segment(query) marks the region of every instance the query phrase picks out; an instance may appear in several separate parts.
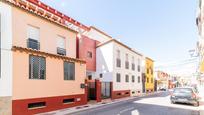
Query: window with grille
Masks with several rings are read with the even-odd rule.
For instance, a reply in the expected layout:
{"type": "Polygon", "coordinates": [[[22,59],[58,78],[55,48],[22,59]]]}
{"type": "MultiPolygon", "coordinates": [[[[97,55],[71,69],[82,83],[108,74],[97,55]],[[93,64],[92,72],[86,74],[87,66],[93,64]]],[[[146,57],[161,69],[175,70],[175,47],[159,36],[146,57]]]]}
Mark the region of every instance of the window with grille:
{"type": "Polygon", "coordinates": [[[151,83],[153,83],[153,78],[151,78],[151,83]]]}
{"type": "Polygon", "coordinates": [[[127,74],[125,77],[126,80],[124,81],[129,82],[129,76],[127,74]]]}
{"type": "Polygon", "coordinates": [[[45,79],[46,67],[46,61],[44,57],[42,57],[30,55],[29,58],[29,79],[45,79]]]}
{"type": "Polygon", "coordinates": [[[64,80],[75,80],[75,64],[71,62],[66,62],[65,60],[64,65],[64,80]]]}
{"type": "Polygon", "coordinates": [[[116,76],[116,80],[117,82],[121,82],[121,77],[119,73],[117,73],[116,76]]]}

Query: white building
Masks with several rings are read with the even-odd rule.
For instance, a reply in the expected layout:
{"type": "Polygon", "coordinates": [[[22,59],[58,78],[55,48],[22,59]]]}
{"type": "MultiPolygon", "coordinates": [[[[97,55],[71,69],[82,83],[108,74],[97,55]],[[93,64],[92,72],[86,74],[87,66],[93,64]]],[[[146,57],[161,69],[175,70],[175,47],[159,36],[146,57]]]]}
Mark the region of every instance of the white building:
{"type": "Polygon", "coordinates": [[[96,73],[99,79],[103,82],[112,82],[112,90],[111,95],[112,93],[112,98],[117,98],[129,96],[134,96],[142,92],[142,74],[141,69],[142,59],[142,55],[120,42],[114,39],[113,39],[106,42],[102,43],[97,46],[96,53],[96,61],[97,59],[96,66],[96,73]]]}

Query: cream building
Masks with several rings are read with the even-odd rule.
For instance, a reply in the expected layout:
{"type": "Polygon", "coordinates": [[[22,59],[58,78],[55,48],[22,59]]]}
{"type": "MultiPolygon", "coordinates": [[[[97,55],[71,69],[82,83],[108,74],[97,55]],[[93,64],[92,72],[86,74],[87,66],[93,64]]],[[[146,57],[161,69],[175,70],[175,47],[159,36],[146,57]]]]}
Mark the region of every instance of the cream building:
{"type": "Polygon", "coordinates": [[[134,96],[140,94],[142,91],[142,74],[141,70],[142,56],[140,53],[138,53],[132,49],[120,42],[114,39],[113,39],[106,42],[102,43],[97,46],[97,51],[96,49],[97,54],[96,58],[97,58],[96,72],[99,79],[103,82],[112,82],[112,90],[111,95],[112,93],[112,98],[117,98],[129,96],[134,96]]]}

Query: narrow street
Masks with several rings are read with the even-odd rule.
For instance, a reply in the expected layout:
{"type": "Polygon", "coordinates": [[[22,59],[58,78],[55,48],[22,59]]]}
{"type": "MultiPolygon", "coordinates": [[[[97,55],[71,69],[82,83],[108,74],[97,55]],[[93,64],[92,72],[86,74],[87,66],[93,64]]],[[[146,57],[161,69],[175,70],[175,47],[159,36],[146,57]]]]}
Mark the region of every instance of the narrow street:
{"type": "Polygon", "coordinates": [[[81,112],[73,114],[71,115],[200,115],[199,108],[200,107],[195,107],[191,105],[183,104],[171,104],[169,98],[169,93],[167,92],[163,92],[161,93],[149,96],[143,97],[128,101],[115,104],[113,104],[101,107],[94,109],[88,110],[81,112]]]}

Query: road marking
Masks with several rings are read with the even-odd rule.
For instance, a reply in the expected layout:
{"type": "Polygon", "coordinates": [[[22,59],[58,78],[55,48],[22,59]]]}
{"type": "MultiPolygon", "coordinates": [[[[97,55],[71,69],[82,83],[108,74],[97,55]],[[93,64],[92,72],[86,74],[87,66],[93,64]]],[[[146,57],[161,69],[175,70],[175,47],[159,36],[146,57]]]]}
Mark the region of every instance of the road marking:
{"type": "Polygon", "coordinates": [[[134,109],[134,107],[130,107],[132,108],[128,108],[123,110],[119,112],[119,115],[123,113],[134,109]]]}

